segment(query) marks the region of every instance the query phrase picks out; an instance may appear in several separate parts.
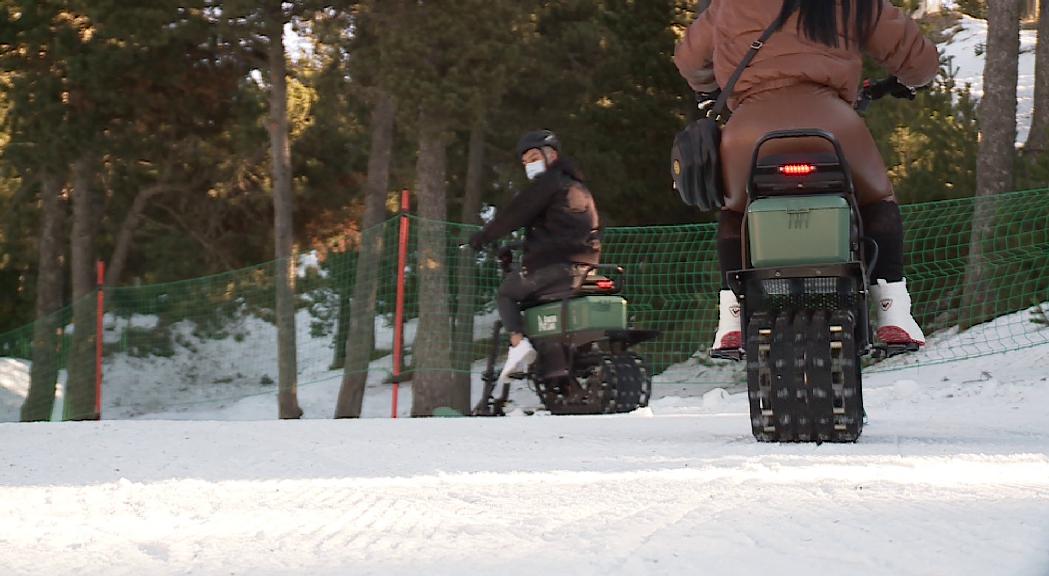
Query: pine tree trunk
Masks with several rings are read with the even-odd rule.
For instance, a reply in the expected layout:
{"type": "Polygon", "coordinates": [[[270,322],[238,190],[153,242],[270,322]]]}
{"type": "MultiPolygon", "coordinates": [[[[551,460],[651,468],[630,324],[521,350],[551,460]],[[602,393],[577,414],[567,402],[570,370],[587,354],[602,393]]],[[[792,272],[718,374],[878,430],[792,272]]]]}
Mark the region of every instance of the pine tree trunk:
{"type": "Polygon", "coordinates": [[[293,202],[291,176],[291,160],[287,111],[287,86],[285,53],[283,39],[283,19],[280,12],[281,3],[277,2],[268,16],[268,34],[269,42],[268,61],[270,69],[270,113],[269,127],[271,147],[272,177],[275,226],[276,290],[276,320],[278,336],[279,414],[280,419],[296,419],[303,415],[297,399],[297,358],[295,324],[295,268],[293,260],[293,202]]]}
{"type": "Polygon", "coordinates": [[[65,225],[65,208],[60,196],[64,183],[62,179],[54,174],[45,172],[41,178],[41,192],[42,216],[38,255],[38,274],[36,292],[36,320],[33,333],[31,379],[30,387],[21,411],[21,421],[50,421],[54,409],[56,386],[59,367],[59,342],[58,331],[61,327],[61,319],[56,316],[62,306],[63,280],[62,248],[65,225]]]}
{"type": "Polygon", "coordinates": [[[118,283],[123,273],[133,242],[134,234],[141,223],[146,209],[151,199],[164,190],[165,185],[157,184],[141,190],[136,194],[131,207],[118,233],[114,251],[107,267],[105,284],[112,287],[118,283]]]}
{"type": "Polygon", "coordinates": [[[335,418],[360,418],[369,365],[374,345],[374,323],[379,267],[383,251],[383,224],[388,188],[396,106],[394,98],[388,92],[380,91],[377,95],[371,118],[371,145],[369,153],[368,177],[365,190],[365,208],[362,225],[363,232],[359,255],[356,265],[355,278],[351,308],[349,333],[346,343],[344,372],[335,413],[335,418]]]}
{"type": "Polygon", "coordinates": [[[960,316],[962,329],[987,321],[994,317],[996,296],[992,281],[993,277],[986,254],[992,243],[997,205],[997,196],[1009,190],[1013,183],[1013,173],[1015,154],[1020,4],[1019,0],[988,0],[989,21],[984,76],[984,92],[979,105],[980,138],[977,169],[977,187],[968,260],[960,316]]]}
{"type": "Polygon", "coordinates": [[[68,378],[64,402],[64,420],[91,420],[99,417],[94,408],[96,360],[95,356],[97,304],[94,295],[97,287],[96,252],[97,221],[94,179],[95,163],[90,156],[86,155],[74,162],[72,174],[72,189],[73,221],[71,244],[71,275],[73,294],[73,328],[72,348],[68,361],[68,378]]]}
{"type": "MultiPolygon", "coordinates": [[[[458,257],[457,276],[458,293],[455,302],[457,307],[453,334],[454,350],[453,359],[458,387],[465,387],[468,391],[470,386],[473,349],[474,316],[476,311],[477,285],[475,254],[467,249],[458,257]]],[[[479,215],[483,185],[484,154],[486,119],[482,116],[475,120],[470,134],[465,192],[462,205],[461,221],[465,224],[479,224],[481,220],[479,215]]],[[[458,243],[465,244],[471,230],[465,229],[458,243]]]]}
{"type": "Polygon", "coordinates": [[[1032,122],[1029,134],[1024,146],[1024,154],[1037,154],[1049,151],[1049,0],[1045,0],[1040,3],[1039,11],[1038,38],[1036,49],[1034,103],[1032,122]]]}
{"type": "Polygon", "coordinates": [[[417,238],[418,310],[419,321],[417,334],[413,347],[412,416],[431,416],[436,408],[448,407],[465,412],[469,410],[469,388],[464,390],[455,381],[451,368],[451,330],[446,249],[446,147],[444,131],[437,114],[429,114],[424,111],[419,116],[419,147],[416,171],[419,221],[417,238]]]}

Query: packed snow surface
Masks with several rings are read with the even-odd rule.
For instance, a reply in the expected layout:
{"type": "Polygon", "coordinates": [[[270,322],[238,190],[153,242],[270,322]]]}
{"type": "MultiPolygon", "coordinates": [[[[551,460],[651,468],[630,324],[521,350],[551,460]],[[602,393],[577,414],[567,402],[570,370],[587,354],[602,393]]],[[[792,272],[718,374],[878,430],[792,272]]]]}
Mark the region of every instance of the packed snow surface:
{"type": "Polygon", "coordinates": [[[864,394],[871,420],[857,445],[758,445],[750,435],[745,395],[674,384],[661,384],[660,398],[648,409],[622,416],[281,422],[137,421],[0,425],[0,565],[11,575],[266,574],[668,574],[673,573],[810,575],[835,572],[895,575],[1049,575],[1049,346],[1042,345],[1001,355],[871,375],[864,394]]]}

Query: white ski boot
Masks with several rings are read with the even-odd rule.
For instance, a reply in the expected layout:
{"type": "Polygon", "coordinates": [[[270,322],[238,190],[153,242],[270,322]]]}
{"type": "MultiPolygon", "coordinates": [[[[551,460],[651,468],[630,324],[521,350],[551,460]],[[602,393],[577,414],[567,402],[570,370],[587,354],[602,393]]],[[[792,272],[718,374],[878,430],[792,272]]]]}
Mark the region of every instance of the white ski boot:
{"type": "Polygon", "coordinates": [[[890,283],[878,278],[877,283],[871,287],[871,294],[877,308],[877,328],[876,333],[877,339],[886,344],[902,345],[914,343],[922,347],[925,343],[925,336],[911,314],[911,299],[906,286],[906,279],[890,283]]]}
{"type": "Polygon", "coordinates": [[[743,348],[743,342],[741,324],[741,310],[736,295],[730,290],[721,290],[719,296],[719,323],[715,336],[712,350],[737,350],[743,348]]]}
{"type": "Polygon", "coordinates": [[[510,375],[516,373],[525,371],[531,364],[536,359],[537,353],[528,338],[524,338],[515,346],[511,346],[508,351],[507,358],[498,380],[500,384],[510,381],[510,375]]]}

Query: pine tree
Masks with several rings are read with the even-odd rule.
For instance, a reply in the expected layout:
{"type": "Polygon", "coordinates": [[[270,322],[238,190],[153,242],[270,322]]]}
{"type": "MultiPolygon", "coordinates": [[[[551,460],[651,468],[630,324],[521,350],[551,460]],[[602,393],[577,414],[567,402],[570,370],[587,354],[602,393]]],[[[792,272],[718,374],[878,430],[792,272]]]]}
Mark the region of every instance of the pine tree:
{"type": "Polygon", "coordinates": [[[396,32],[397,42],[391,44],[383,73],[390,90],[396,94],[412,94],[411,104],[398,105],[403,123],[416,139],[415,189],[420,220],[413,230],[418,240],[417,263],[419,330],[413,349],[413,415],[428,416],[438,407],[448,406],[464,412],[469,409],[469,384],[453,376],[452,311],[449,302],[451,278],[449,263],[447,230],[443,223],[448,215],[448,146],[457,127],[471,125],[477,117],[477,104],[493,105],[481,96],[485,93],[498,93],[500,87],[492,85],[492,69],[505,70],[500,52],[492,50],[492,45],[510,47],[514,39],[514,19],[499,16],[515,8],[511,3],[476,0],[457,0],[445,3],[383,2],[383,8],[394,4],[401,15],[396,32]]]}
{"type": "Polygon", "coordinates": [[[30,387],[21,410],[21,421],[46,421],[51,419],[54,407],[59,366],[58,362],[59,346],[58,330],[62,327],[58,313],[62,305],[63,269],[62,262],[64,231],[66,219],[64,202],[60,197],[65,180],[62,175],[46,172],[40,174],[39,192],[42,216],[38,242],[39,246],[38,273],[36,293],[36,321],[34,325],[32,348],[32,360],[30,387]]]}
{"type": "Polygon", "coordinates": [[[65,135],[65,112],[61,97],[62,78],[55,73],[60,38],[69,38],[51,25],[55,8],[45,3],[29,5],[9,1],[5,7],[8,15],[17,12],[20,18],[3,20],[0,35],[10,39],[10,49],[0,53],[0,62],[7,73],[5,89],[12,110],[5,118],[5,128],[12,145],[5,149],[4,160],[21,172],[23,181],[38,189],[39,202],[42,207],[38,237],[37,276],[35,313],[38,320],[34,327],[32,346],[32,365],[30,388],[20,416],[25,421],[50,420],[53,409],[58,371],[58,331],[62,325],[55,313],[62,307],[63,275],[62,261],[65,221],[64,206],[59,194],[64,188],[67,156],[64,147],[56,145],[65,135]],[[26,54],[36,54],[37,58],[26,58],[26,54]]]}
{"type": "Polygon", "coordinates": [[[984,75],[984,94],[979,105],[980,138],[977,171],[977,193],[968,261],[964,283],[961,324],[964,329],[993,318],[995,311],[995,296],[990,284],[991,279],[985,252],[993,238],[997,207],[996,196],[1012,189],[1015,153],[1020,4],[1019,0],[988,0],[989,15],[987,48],[984,75]]]}
{"type": "Polygon", "coordinates": [[[242,41],[248,54],[252,54],[265,71],[268,82],[269,117],[267,122],[270,144],[271,181],[273,189],[275,255],[276,259],[276,322],[278,334],[278,405],[280,419],[294,419],[303,416],[297,399],[298,369],[295,324],[295,272],[293,248],[294,243],[292,165],[287,105],[288,101],[288,77],[283,28],[295,19],[310,13],[342,6],[339,2],[302,1],[290,3],[279,0],[270,0],[260,3],[249,0],[210,0],[224,28],[242,41]]]}
{"type": "Polygon", "coordinates": [[[1034,104],[1031,128],[1024,146],[1024,155],[1037,154],[1043,154],[1049,151],[1049,0],[1042,0],[1039,5],[1038,22],[1038,40],[1036,48],[1034,104]]]}
{"type": "Polygon", "coordinates": [[[396,2],[368,2],[358,11],[357,28],[359,36],[363,36],[352,53],[354,70],[370,84],[368,91],[371,107],[370,127],[371,135],[369,150],[367,180],[364,192],[365,208],[361,224],[362,236],[359,254],[355,270],[348,335],[343,347],[345,358],[344,372],[335,411],[335,418],[358,418],[361,414],[369,363],[374,346],[374,326],[379,264],[383,251],[383,231],[380,225],[384,219],[390,172],[397,102],[388,87],[387,75],[383,69],[387,62],[388,43],[397,41],[395,24],[399,18],[401,5],[396,2]]]}

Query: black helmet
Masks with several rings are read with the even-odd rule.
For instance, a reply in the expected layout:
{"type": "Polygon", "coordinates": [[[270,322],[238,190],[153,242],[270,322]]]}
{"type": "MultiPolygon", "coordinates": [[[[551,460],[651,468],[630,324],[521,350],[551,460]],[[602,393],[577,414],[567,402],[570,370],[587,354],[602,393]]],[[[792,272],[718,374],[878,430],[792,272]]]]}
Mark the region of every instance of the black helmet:
{"type": "Polygon", "coordinates": [[[527,133],[520,139],[517,145],[517,156],[521,158],[528,150],[535,149],[540,149],[544,147],[549,147],[560,152],[560,144],[559,140],[555,134],[548,130],[540,130],[527,133]]]}

